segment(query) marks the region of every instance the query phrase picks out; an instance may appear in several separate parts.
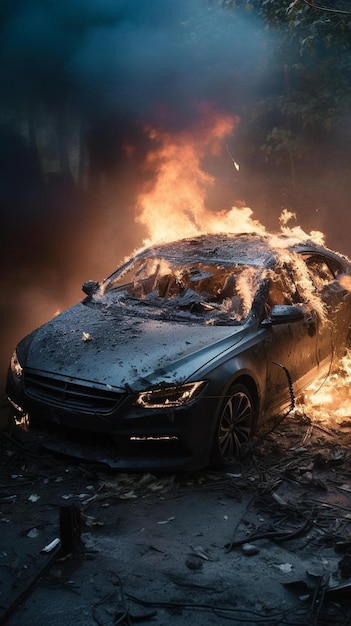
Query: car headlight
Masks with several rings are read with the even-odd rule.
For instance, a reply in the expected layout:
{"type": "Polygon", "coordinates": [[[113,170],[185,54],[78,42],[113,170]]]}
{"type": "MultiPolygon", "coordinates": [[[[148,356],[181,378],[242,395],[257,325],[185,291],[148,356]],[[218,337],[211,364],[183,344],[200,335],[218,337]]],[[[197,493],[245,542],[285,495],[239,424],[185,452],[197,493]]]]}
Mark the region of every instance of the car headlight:
{"type": "Polygon", "coordinates": [[[11,370],[14,376],[18,381],[22,378],[23,370],[23,369],[19,361],[16,350],[14,350],[14,351],[11,358],[10,365],[11,370]]]}
{"type": "Polygon", "coordinates": [[[164,386],[149,390],[139,393],[139,394],[135,403],[145,408],[169,408],[182,406],[189,403],[200,393],[207,383],[204,381],[197,381],[199,382],[187,383],[176,386],[164,386]]]}

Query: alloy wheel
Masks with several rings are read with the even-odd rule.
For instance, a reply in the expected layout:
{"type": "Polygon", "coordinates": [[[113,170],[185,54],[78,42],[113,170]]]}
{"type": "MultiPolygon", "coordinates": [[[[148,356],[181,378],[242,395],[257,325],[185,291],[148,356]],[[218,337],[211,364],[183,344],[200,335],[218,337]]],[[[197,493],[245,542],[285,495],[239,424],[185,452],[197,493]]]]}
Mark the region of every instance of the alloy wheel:
{"type": "Polygon", "coordinates": [[[249,441],[253,429],[254,417],[254,406],[250,395],[247,389],[241,385],[236,385],[231,390],[223,406],[219,417],[214,444],[213,458],[217,466],[226,466],[231,464],[240,454],[243,445],[249,441]]]}

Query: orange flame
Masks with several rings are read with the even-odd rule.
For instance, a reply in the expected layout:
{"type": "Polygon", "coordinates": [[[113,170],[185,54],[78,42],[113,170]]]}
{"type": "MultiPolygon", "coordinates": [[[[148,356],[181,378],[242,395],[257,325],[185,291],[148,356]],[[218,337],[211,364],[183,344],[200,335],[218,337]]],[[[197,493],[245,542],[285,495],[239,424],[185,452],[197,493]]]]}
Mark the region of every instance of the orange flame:
{"type": "Polygon", "coordinates": [[[292,240],[301,241],[305,241],[308,239],[312,239],[316,245],[324,245],[325,241],[325,237],[323,233],[319,231],[312,231],[308,234],[298,225],[294,227],[289,227],[288,224],[292,219],[296,219],[296,214],[287,210],[288,209],[283,209],[279,219],[281,228],[281,232],[292,240]]]}
{"type": "Polygon", "coordinates": [[[230,211],[212,212],[205,208],[206,193],[215,182],[213,177],[201,168],[201,161],[207,155],[217,155],[221,153],[223,139],[232,132],[237,120],[231,116],[216,114],[210,120],[208,114],[193,130],[177,133],[159,132],[155,129],[147,129],[149,137],[155,141],[156,147],[147,157],[146,167],[156,173],[154,182],[139,195],[137,220],[146,226],[149,233],[149,239],[144,243],[149,244],[162,241],[169,241],[206,232],[241,232],[266,231],[258,221],[252,219],[252,210],[248,207],[233,207],[230,211]]]}
{"type": "Polygon", "coordinates": [[[316,421],[329,423],[328,425],[337,429],[346,427],[351,428],[350,384],[351,382],[351,350],[347,350],[341,361],[337,371],[321,383],[320,381],[312,385],[303,403],[297,409],[302,410],[311,419],[316,421]]]}
{"type": "Polygon", "coordinates": [[[351,291],[351,276],[345,275],[343,275],[339,277],[338,280],[339,283],[342,288],[348,291],[351,291]]]}
{"type": "MultiPolygon", "coordinates": [[[[206,194],[215,181],[213,177],[202,169],[201,164],[204,157],[210,155],[220,155],[223,149],[223,140],[232,133],[238,120],[233,116],[215,113],[208,107],[203,109],[204,118],[191,130],[176,133],[159,131],[150,127],[145,129],[150,139],[155,142],[155,149],[148,154],[145,167],[154,174],[152,180],[138,197],[136,220],[146,226],[149,236],[144,242],[145,246],[160,242],[171,241],[204,233],[229,232],[233,233],[252,232],[267,234],[264,226],[257,220],[252,218],[253,210],[247,206],[235,206],[228,210],[210,211],[206,208],[206,194]]],[[[318,231],[313,231],[309,234],[305,233],[300,226],[290,227],[286,224],[297,216],[284,208],[280,218],[280,230],[290,242],[301,241],[311,238],[321,245],[324,241],[324,235],[318,231]]],[[[239,167],[226,146],[228,153],[234,164],[235,169],[239,173],[239,167]]],[[[272,243],[277,246],[281,245],[281,241],[278,237],[272,239],[272,243]]]]}
{"type": "MultiPolygon", "coordinates": [[[[147,128],[146,132],[155,145],[155,149],[150,152],[147,158],[146,167],[153,175],[152,180],[138,197],[137,207],[138,213],[136,219],[146,227],[149,236],[144,245],[175,240],[204,233],[229,232],[233,233],[254,232],[269,236],[272,244],[282,249],[282,261],[284,257],[284,248],[289,244],[310,239],[320,245],[324,245],[324,234],[318,231],[312,231],[308,235],[299,225],[291,226],[291,222],[296,219],[296,215],[284,208],[280,217],[280,236],[267,233],[263,225],[252,217],[254,212],[247,206],[233,207],[229,210],[209,211],[206,207],[206,195],[216,180],[201,168],[204,156],[221,154],[223,141],[233,133],[237,119],[228,115],[215,113],[208,107],[203,107],[201,121],[190,131],[174,132],[162,132],[154,128],[147,128]],[[282,241],[281,234],[285,235],[282,241]]],[[[349,391],[349,384],[351,380],[351,357],[350,353],[342,360],[341,369],[324,383],[321,389],[315,390],[302,407],[312,419],[327,419],[331,425],[336,420],[339,424],[347,415],[350,420],[349,391]],[[336,396],[336,387],[342,392],[336,396]]],[[[344,289],[351,290],[351,277],[344,276],[339,278],[340,284],[344,289]]],[[[323,307],[318,295],[312,303],[314,310],[323,307]]],[[[240,168],[227,147],[227,151],[233,163],[237,176],[240,168]]],[[[301,286],[306,278],[301,267],[301,286]]]]}

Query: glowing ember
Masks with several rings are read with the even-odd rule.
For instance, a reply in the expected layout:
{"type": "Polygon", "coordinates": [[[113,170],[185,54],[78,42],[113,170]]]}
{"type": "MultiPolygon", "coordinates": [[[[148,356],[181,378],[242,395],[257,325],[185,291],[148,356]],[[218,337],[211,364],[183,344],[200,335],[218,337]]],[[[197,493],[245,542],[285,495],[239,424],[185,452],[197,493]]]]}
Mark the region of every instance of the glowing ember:
{"type": "Polygon", "coordinates": [[[235,170],[239,172],[240,168],[240,165],[236,162],[229,149],[228,144],[226,147],[228,154],[230,157],[232,161],[233,165],[235,169],[235,170]]]}

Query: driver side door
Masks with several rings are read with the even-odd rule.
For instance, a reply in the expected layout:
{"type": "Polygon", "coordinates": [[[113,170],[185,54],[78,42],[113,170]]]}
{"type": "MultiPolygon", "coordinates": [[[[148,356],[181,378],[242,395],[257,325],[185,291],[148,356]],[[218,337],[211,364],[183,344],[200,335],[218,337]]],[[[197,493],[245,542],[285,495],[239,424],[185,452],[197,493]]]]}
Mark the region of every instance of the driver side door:
{"type": "Polygon", "coordinates": [[[268,328],[268,335],[265,341],[266,359],[266,390],[265,411],[275,412],[284,409],[292,408],[296,397],[303,388],[312,381],[318,368],[317,343],[319,328],[319,321],[316,315],[302,301],[293,279],[293,273],[283,266],[278,272],[274,272],[269,283],[265,309],[268,320],[272,305],[300,305],[304,311],[304,318],[298,321],[273,325],[268,328]]]}

